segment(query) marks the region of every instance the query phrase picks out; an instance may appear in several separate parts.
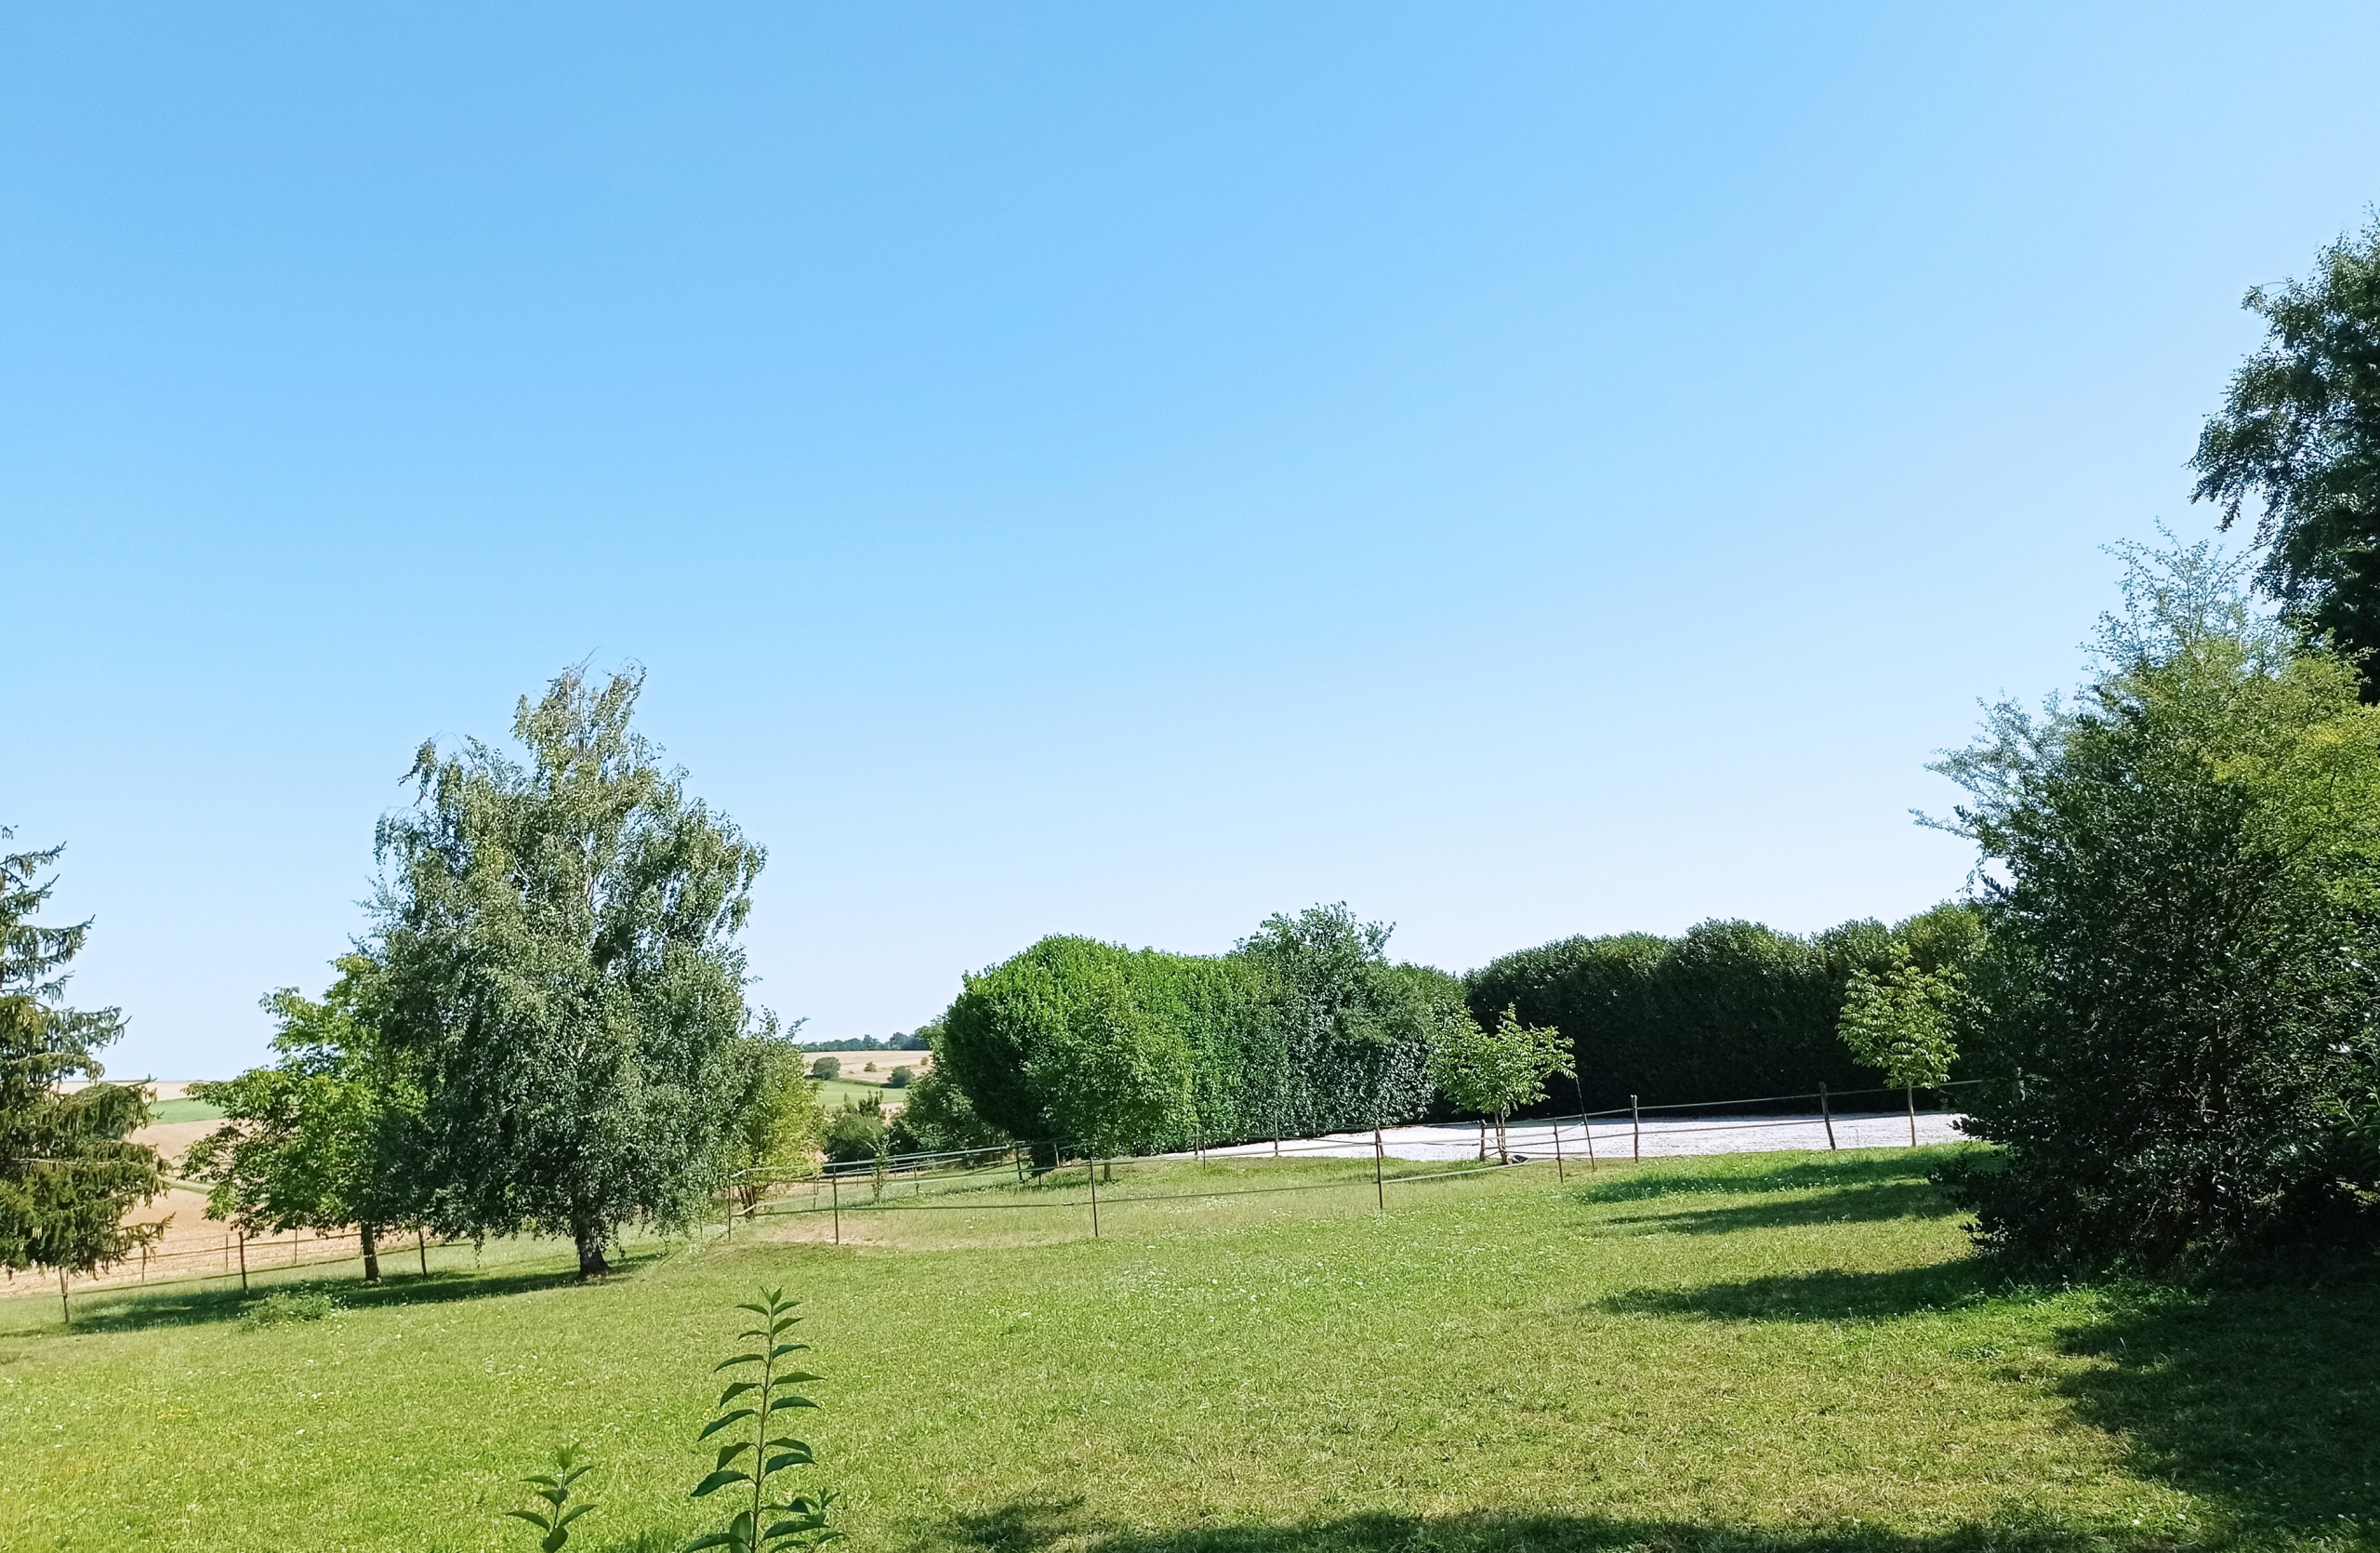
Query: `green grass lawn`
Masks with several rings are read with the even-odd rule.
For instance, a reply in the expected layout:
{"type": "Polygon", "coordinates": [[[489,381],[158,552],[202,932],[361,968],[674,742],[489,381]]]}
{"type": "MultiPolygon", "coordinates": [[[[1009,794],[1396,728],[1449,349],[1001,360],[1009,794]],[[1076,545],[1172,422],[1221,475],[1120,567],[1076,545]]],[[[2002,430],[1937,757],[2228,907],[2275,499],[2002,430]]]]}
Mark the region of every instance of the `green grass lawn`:
{"type": "Polygon", "coordinates": [[[249,1330],[235,1288],[91,1295],[75,1334],[60,1334],[54,1298],[0,1300],[0,1548],[528,1549],[535,1538],[495,1513],[523,1500],[508,1482],[573,1440],[594,1448],[599,1511],[570,1546],[595,1553],[675,1547],[703,1526],[684,1493],[709,1463],[693,1445],[740,1320],[724,1307],[765,1281],[803,1296],[826,1412],[809,1416],[857,1552],[1287,1553],[1291,1549],[1727,1549],[1752,1553],[2372,1546],[2380,1524],[2380,1288],[2367,1279],[2212,1289],[2010,1286],[1968,1254],[1955,1217],[1924,1183],[1935,1151],[1748,1156],[1646,1166],[1558,1186],[1548,1167],[1393,1188],[1382,1216],[1365,1162],[1133,1165],[1102,1187],[1102,1240],[1089,1240],[1079,1175],[1062,1188],[938,1201],[953,1211],[852,1210],[836,1248],[825,1216],[784,1215],[689,1242],[636,1244],[608,1284],[572,1287],[559,1246],[450,1248],[425,1279],[405,1252],[385,1290],[334,1284],[350,1307],[318,1322],[249,1330]],[[1292,1180],[1338,1183],[1334,1190],[1129,1202],[1143,1192],[1214,1193],[1292,1180]]]}

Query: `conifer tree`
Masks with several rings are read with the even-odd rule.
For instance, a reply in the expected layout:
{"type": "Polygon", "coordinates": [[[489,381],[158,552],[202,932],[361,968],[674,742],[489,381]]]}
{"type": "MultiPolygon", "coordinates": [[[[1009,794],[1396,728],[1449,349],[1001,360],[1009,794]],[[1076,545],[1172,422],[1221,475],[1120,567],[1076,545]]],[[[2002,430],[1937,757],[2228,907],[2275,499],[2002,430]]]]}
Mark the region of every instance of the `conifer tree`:
{"type": "MultiPolygon", "coordinates": [[[[86,945],[90,922],[52,928],[33,922],[56,883],[40,878],[63,849],[0,854],[0,1264],[12,1269],[48,1268],[58,1273],[62,1306],[69,1275],[104,1268],[155,1237],[162,1226],[126,1226],[124,1214],[165,1189],[156,1150],[126,1139],[147,1118],[150,1096],[146,1087],[106,1083],[94,1052],[122,1036],[125,1022],[116,1008],[79,1011],[64,1006],[65,968],[86,945]],[[62,1086],[77,1079],[89,1081],[70,1093],[62,1086]]],[[[0,827],[0,843],[14,833],[0,827]]]]}

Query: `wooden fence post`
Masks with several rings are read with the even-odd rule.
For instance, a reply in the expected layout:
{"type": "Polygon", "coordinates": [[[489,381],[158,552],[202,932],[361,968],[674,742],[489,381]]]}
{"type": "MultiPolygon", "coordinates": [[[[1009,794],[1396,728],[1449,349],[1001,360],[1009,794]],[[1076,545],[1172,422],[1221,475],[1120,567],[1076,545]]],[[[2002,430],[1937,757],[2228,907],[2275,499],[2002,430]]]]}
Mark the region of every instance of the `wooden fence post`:
{"type": "Polygon", "coordinates": [[[840,1245],[840,1176],[830,1171],[829,1176],[834,1229],[834,1243],[840,1245]]]}
{"type": "Polygon", "coordinates": [[[246,1237],[244,1232],[238,1236],[239,1267],[243,1294],[249,1292],[249,1282],[245,1250],[246,1237]]]}
{"type": "Polygon", "coordinates": [[[1641,1116],[1637,1095],[1631,1095],[1632,1137],[1633,1157],[1641,1162],[1641,1116]]]}
{"type": "Polygon", "coordinates": [[[1553,1119],[1553,1138],[1557,1168],[1557,1182],[1566,1181],[1565,1165],[1559,1131],[1559,1117],[1553,1119]]]}
{"type": "Polygon", "coordinates": [[[1090,1203],[1092,1231],[1095,1239],[1100,1237],[1100,1229],[1096,1191],[1097,1182],[1097,1160],[1087,1153],[1087,1176],[1090,1186],[1090,1203]]]}
{"type": "Polygon", "coordinates": [[[1918,1141],[1913,1096],[1913,1084],[1905,1089],[1908,1109],[1911,1147],[1918,1147],[1918,1141]]]}
{"type": "Polygon", "coordinates": [[[1374,1131],[1376,1195],[1380,1211],[1385,1212],[1384,1185],[1384,1148],[1382,1130],[1376,1127],[1374,1131]]]}

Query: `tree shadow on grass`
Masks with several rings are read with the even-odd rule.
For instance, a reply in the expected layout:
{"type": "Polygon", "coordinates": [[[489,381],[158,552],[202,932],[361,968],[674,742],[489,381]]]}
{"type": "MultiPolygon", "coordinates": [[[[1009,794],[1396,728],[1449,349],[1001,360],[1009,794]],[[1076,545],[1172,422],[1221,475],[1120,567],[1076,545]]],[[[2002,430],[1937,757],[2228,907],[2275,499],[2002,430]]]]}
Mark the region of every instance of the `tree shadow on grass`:
{"type": "Polygon", "coordinates": [[[1019,1501],[989,1511],[956,1518],[907,1544],[908,1553],[2060,1553],[2129,1547],[2171,1549],[2173,1543],[2135,1529],[2052,1527],[2016,1520],[1961,1526],[1936,1536],[1909,1536],[1860,1526],[1785,1530],[1578,1515],[1478,1514],[1434,1518],[1372,1513],[1289,1526],[1230,1524],[1153,1531],[1102,1524],[1086,1516],[1079,1504],[1019,1501]]]}
{"type": "MultiPolygon", "coordinates": [[[[367,1285],[355,1276],[319,1278],[291,1277],[275,1268],[270,1282],[260,1277],[251,1293],[230,1287],[167,1286],[144,1289],[138,1285],[97,1290],[75,1295],[73,1334],[117,1334],[240,1321],[255,1304],[272,1294],[327,1294],[349,1311],[501,1297],[575,1285],[575,1269],[562,1268],[530,1270],[436,1269],[429,1274],[392,1272],[379,1285],[367,1285]]],[[[624,1281],[668,1255],[664,1250],[614,1254],[610,1281],[624,1281]]],[[[0,1335],[20,1337],[66,1335],[52,1303],[46,1321],[24,1321],[0,1330],[0,1335]]],[[[27,1315],[40,1307],[29,1300],[27,1315]]]]}
{"type": "Polygon", "coordinates": [[[1650,1162],[1583,1186],[1575,1195],[1588,1202],[1620,1202],[1690,1195],[1740,1195],[1872,1187],[1922,1185],[1946,1161],[1972,1146],[1937,1146],[1907,1150],[1863,1150],[1842,1154],[1710,1156],[1650,1162]]]}
{"type": "Polygon", "coordinates": [[[1804,1156],[1776,1161],[1692,1161],[1692,1168],[1671,1165],[1637,1171],[1615,1179],[1589,1185],[1575,1194],[1580,1201],[1598,1205],[1637,1203],[1658,1204],[1647,1212],[1609,1214],[1603,1223],[1654,1233],[1724,1234],[1740,1230],[1953,1215],[1957,1211],[1928,1178],[1942,1162],[1945,1149],[1924,1149],[1902,1153],[1804,1156]],[[1725,1202],[1697,1202],[1711,1198],[1730,1199],[1725,1202]]]}
{"type": "Polygon", "coordinates": [[[1694,1317],[1716,1321],[1844,1321],[1894,1320],[1927,1311],[1964,1307],[2017,1290],[1980,1258],[1964,1257],[1940,1263],[1884,1272],[1860,1272],[1828,1269],[1674,1289],[1646,1288],[1622,1292],[1597,1302],[1599,1308],[1616,1314],[1694,1317]]]}
{"type": "Polygon", "coordinates": [[[2122,1284],[2107,1290],[2102,1318],[2061,1334],[2067,1353],[2101,1361],[2058,1386],[2081,1419],[2122,1440],[2132,1469],[2227,1508],[2247,1533],[2340,1533],[2369,1543],[2380,1522],[2380,1275],[2362,1268],[2351,1273],[2189,1289],[2122,1284]]]}
{"type": "Polygon", "coordinates": [[[1659,1212],[1614,1215],[1603,1222],[1651,1233],[1723,1234],[1743,1230],[1844,1223],[1871,1223],[1907,1218],[1949,1217],[1959,1211],[1931,1185],[1920,1180],[1776,1197],[1775,1201],[1732,1203],[1723,1206],[1680,1206],[1659,1212]]]}
{"type": "MultiPolygon", "coordinates": [[[[2303,1269],[2267,1281],[2192,1287],[2148,1283],[2104,1284],[2089,1316],[2055,1334],[2063,1354],[2095,1361],[2053,1383],[2077,1421],[2114,1439],[2129,1472],[2167,1484],[2223,1512],[2241,1538],[2334,1537],[2368,1545],[2380,1538],[2380,1269],[2361,1268],[2320,1277],[2303,1269]]],[[[1870,1273],[1824,1270],[1686,1288],[1633,1290],[1599,1302],[1611,1312],[1723,1321],[1885,1321],[2039,1292],[2009,1279],[1989,1258],[1966,1257],[1932,1266],[1870,1273]]]]}

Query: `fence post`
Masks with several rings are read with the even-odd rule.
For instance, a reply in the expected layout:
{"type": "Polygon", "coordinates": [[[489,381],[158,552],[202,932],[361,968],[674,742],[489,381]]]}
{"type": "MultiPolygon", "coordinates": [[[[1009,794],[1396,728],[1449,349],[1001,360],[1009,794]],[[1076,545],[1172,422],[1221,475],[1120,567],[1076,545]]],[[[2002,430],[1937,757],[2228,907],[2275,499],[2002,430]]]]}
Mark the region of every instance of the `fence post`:
{"type": "Polygon", "coordinates": [[[68,1294],[68,1271],[62,1264],[59,1268],[59,1283],[61,1301],[62,1320],[65,1325],[71,1329],[71,1306],[68,1294]]]}
{"type": "Polygon", "coordinates": [[[1633,1157],[1641,1162],[1641,1118],[1638,1095],[1631,1095],[1632,1137],[1633,1157]]]}
{"type": "Polygon", "coordinates": [[[243,1293],[247,1293],[249,1289],[247,1268],[245,1254],[245,1237],[244,1232],[238,1236],[239,1269],[243,1293]]]}
{"type": "Polygon", "coordinates": [[[1913,1084],[1905,1088],[1907,1102],[1910,1131],[1911,1148],[1918,1147],[1918,1141],[1914,1109],[1913,1092],[1913,1084]]]}
{"type": "Polygon", "coordinates": [[[840,1176],[830,1171],[829,1176],[834,1229],[834,1243],[840,1245],[840,1176]]]}
{"type": "Polygon", "coordinates": [[[1097,1180],[1097,1159],[1087,1151],[1087,1176],[1090,1186],[1090,1203],[1092,1231],[1095,1239],[1100,1237],[1100,1229],[1096,1191],[1097,1180]]]}
{"type": "Polygon", "coordinates": [[[1575,1042],[1573,1048],[1573,1068],[1574,1090],[1580,1106],[1582,1133],[1584,1134],[1591,1173],[1594,1170],[1596,1164],[1592,1134],[1592,1122],[1588,1115],[1583,1090],[1583,1082],[1575,1042]]]}
{"type": "Polygon", "coordinates": [[[1557,1116],[1552,1121],[1554,1146],[1557,1167],[1557,1182],[1566,1181],[1565,1164],[1559,1131],[1559,1120],[1557,1116]]]}
{"type": "Polygon", "coordinates": [[[1384,1185],[1384,1149],[1382,1130],[1376,1127],[1374,1131],[1376,1195],[1380,1211],[1385,1212],[1384,1185]]]}
{"type": "Polygon", "coordinates": [[[1831,1152],[1838,1148],[1835,1135],[1831,1123],[1831,1103],[1827,1085],[1822,1082],[1818,1094],[1821,1103],[1821,1111],[1831,1152]]]}

